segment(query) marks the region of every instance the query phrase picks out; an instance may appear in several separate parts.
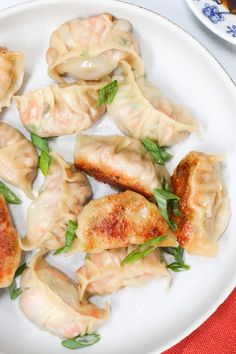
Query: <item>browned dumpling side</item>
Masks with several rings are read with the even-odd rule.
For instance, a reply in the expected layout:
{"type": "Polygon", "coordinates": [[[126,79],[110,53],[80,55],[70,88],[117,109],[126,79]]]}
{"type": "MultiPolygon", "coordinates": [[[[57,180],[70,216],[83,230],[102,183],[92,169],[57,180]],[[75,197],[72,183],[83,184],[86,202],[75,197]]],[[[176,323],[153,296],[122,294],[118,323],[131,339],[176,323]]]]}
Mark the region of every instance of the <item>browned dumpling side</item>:
{"type": "Polygon", "coordinates": [[[176,239],[169,229],[167,224],[161,215],[156,205],[150,202],[140,194],[131,191],[127,191],[122,193],[108,196],[95,200],[90,201],[82,210],[78,216],[77,222],[78,226],[76,233],[78,238],[74,245],[74,249],[78,251],[93,252],[99,252],[108,249],[126,247],[132,244],[139,245],[155,237],[166,235],[166,238],[161,245],[164,246],[176,246],[176,239]]]}
{"type": "Polygon", "coordinates": [[[14,276],[16,270],[20,262],[21,254],[17,232],[13,226],[6,202],[4,197],[0,193],[0,288],[8,287],[12,283],[14,276]]]}
{"type": "Polygon", "coordinates": [[[220,161],[219,157],[198,152],[191,152],[180,162],[171,178],[172,185],[174,193],[180,197],[180,208],[182,215],[175,220],[178,226],[178,229],[176,234],[179,244],[183,247],[190,253],[205,256],[215,256],[218,250],[218,246],[217,241],[227,227],[230,217],[230,206],[227,191],[222,176],[220,166],[220,161]]]}

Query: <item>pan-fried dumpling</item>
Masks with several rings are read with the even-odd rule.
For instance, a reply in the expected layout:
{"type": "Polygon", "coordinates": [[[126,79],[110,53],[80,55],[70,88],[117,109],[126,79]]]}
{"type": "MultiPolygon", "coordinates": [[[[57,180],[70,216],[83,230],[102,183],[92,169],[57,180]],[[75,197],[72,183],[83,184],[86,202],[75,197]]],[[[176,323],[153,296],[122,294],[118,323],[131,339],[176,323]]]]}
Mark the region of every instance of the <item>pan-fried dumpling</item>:
{"type": "Polygon", "coordinates": [[[25,238],[21,241],[23,250],[31,250],[38,247],[43,247],[52,250],[62,247],[65,243],[65,234],[69,220],[76,221],[77,215],[83,206],[91,195],[91,188],[87,178],[83,173],[76,169],[74,165],[66,163],[57,153],[50,153],[52,160],[50,164],[48,173],[38,196],[33,202],[28,210],[27,227],[27,233],[25,238]]]}
{"type": "Polygon", "coordinates": [[[74,133],[78,133],[91,127],[102,115],[105,111],[105,106],[98,108],[97,103],[99,90],[107,84],[105,83],[90,83],[80,82],[79,84],[66,86],[61,86],[55,85],[47,87],[41,89],[22,96],[14,96],[14,100],[20,115],[21,120],[24,125],[29,131],[42,137],[49,137],[65,135],[69,135],[74,133]]]}
{"type": "Polygon", "coordinates": [[[197,152],[191,152],[180,162],[171,178],[173,192],[180,197],[180,209],[182,213],[181,217],[177,218],[178,229],[176,234],[179,244],[186,249],[189,253],[205,256],[215,256],[218,250],[217,240],[222,234],[228,225],[230,217],[230,208],[229,201],[225,185],[223,181],[220,169],[220,157],[197,152]]]}
{"type": "Polygon", "coordinates": [[[142,77],[135,79],[134,74],[130,65],[122,61],[119,69],[121,74],[113,76],[113,80],[118,80],[118,90],[114,99],[111,104],[109,104],[107,108],[109,115],[114,122],[123,133],[137,139],[149,138],[155,141],[161,146],[167,146],[172,145],[181,141],[190,133],[198,130],[198,126],[196,121],[186,109],[174,104],[163,95],[159,89],[142,77]]]}
{"type": "Polygon", "coordinates": [[[19,240],[17,232],[13,226],[6,202],[4,197],[0,193],[0,288],[7,287],[12,283],[16,270],[20,262],[21,252],[19,244],[19,240]]]}
{"type": "Polygon", "coordinates": [[[19,302],[20,308],[26,317],[44,330],[51,332],[59,337],[72,338],[87,333],[91,333],[109,317],[109,308],[101,309],[95,305],[88,302],[81,304],[80,301],[77,286],[69,277],[58,269],[48,264],[43,257],[43,252],[36,255],[30,263],[27,270],[23,274],[21,278],[21,284],[22,294],[19,302]]]}
{"type": "Polygon", "coordinates": [[[15,128],[5,123],[1,122],[0,125],[0,178],[23,190],[29,198],[34,198],[32,191],[32,183],[35,177],[37,172],[38,160],[38,155],[36,150],[33,144],[25,138],[23,134],[15,128]]]}
{"type": "Polygon", "coordinates": [[[155,277],[167,277],[170,281],[170,275],[166,268],[165,262],[161,260],[161,254],[159,249],[142,259],[133,263],[122,266],[121,262],[130,252],[136,248],[135,246],[130,246],[127,248],[122,248],[104,251],[104,252],[93,254],[86,254],[85,265],[79,268],[76,273],[79,285],[79,291],[81,299],[96,295],[104,295],[118,291],[126,287],[134,287],[142,284],[155,277]]]}
{"type": "Polygon", "coordinates": [[[78,226],[76,233],[78,239],[74,243],[74,250],[84,251],[90,253],[100,252],[107,249],[126,247],[132,244],[140,245],[148,240],[165,234],[167,237],[160,246],[176,246],[176,239],[168,228],[167,224],[160,214],[159,210],[156,205],[148,201],[141,195],[132,191],[127,191],[122,193],[108,196],[95,200],[90,201],[82,210],[77,219],[78,226]]]}
{"type": "Polygon", "coordinates": [[[11,98],[16,91],[21,87],[23,81],[24,69],[24,58],[23,53],[19,52],[12,52],[0,47],[0,113],[3,107],[9,107],[11,98]]]}
{"type": "Polygon", "coordinates": [[[138,75],[143,75],[143,64],[139,54],[139,50],[137,42],[132,32],[132,25],[126,20],[121,20],[115,19],[109,14],[100,14],[100,15],[83,19],[76,19],[68,22],[62,25],[55,31],[51,35],[47,54],[48,72],[50,77],[59,81],[63,80],[62,76],[69,75],[75,79],[92,80],[99,80],[112,72],[117,66],[120,60],[125,60],[130,63],[138,75]]]}
{"type": "Polygon", "coordinates": [[[77,137],[75,149],[75,163],[77,167],[101,181],[138,192],[148,197],[153,196],[153,189],[157,188],[161,188],[164,177],[168,178],[168,173],[165,167],[156,164],[149,152],[148,153],[141,142],[135,139],[123,136],[95,136],[81,135],[77,137]]]}

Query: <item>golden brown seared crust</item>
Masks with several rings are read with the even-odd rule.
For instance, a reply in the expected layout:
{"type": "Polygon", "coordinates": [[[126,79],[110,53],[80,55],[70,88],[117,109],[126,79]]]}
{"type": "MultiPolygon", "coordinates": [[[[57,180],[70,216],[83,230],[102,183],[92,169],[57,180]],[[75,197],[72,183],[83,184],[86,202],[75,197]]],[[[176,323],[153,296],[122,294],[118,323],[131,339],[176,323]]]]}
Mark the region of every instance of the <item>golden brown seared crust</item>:
{"type": "Polygon", "coordinates": [[[176,246],[176,238],[169,232],[167,224],[162,217],[156,205],[148,201],[141,195],[131,191],[127,191],[119,194],[107,196],[97,200],[93,200],[84,207],[78,218],[78,228],[76,232],[79,239],[78,243],[81,250],[89,252],[95,252],[102,250],[122,247],[126,247],[131,244],[142,244],[146,241],[158,236],[168,233],[170,235],[161,246],[176,246]]]}
{"type": "Polygon", "coordinates": [[[173,216],[173,218],[177,224],[178,228],[176,234],[177,239],[180,245],[184,247],[186,243],[187,243],[191,236],[192,231],[191,220],[192,210],[188,206],[188,200],[190,192],[189,183],[189,179],[193,170],[199,162],[199,154],[201,157],[201,153],[190,152],[179,164],[175,170],[173,175],[171,177],[171,181],[173,193],[180,197],[180,203],[179,201],[180,210],[182,214],[180,217],[173,216]]]}
{"type": "Polygon", "coordinates": [[[153,199],[153,194],[151,190],[145,188],[137,181],[132,178],[127,177],[127,175],[123,174],[119,171],[113,171],[115,170],[104,166],[100,168],[96,165],[90,163],[86,160],[76,158],[75,164],[78,168],[82,170],[99,181],[110,184],[114,186],[126,189],[132,190],[143,195],[149,199],[153,199]]]}
{"type": "Polygon", "coordinates": [[[7,205],[4,198],[0,193],[0,288],[9,286],[13,279],[16,270],[18,266],[20,261],[20,257],[21,253],[17,233],[12,224],[7,205]]]}

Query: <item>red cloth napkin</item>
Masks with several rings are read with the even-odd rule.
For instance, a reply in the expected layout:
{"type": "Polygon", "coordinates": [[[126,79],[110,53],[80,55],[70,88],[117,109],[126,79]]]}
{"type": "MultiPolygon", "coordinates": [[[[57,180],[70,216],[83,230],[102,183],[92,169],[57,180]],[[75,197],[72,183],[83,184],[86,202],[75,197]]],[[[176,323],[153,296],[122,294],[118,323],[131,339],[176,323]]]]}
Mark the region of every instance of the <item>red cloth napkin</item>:
{"type": "Polygon", "coordinates": [[[227,299],[208,320],[190,335],[179,343],[162,354],[236,354],[236,288],[227,299]]]}

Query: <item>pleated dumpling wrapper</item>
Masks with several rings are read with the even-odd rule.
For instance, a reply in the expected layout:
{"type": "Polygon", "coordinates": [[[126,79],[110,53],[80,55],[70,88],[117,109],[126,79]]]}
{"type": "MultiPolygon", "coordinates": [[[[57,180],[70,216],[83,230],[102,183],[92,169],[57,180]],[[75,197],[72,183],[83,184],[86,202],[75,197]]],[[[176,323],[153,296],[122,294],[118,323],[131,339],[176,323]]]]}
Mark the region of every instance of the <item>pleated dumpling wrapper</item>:
{"type": "Polygon", "coordinates": [[[9,107],[12,96],[18,91],[21,86],[23,81],[24,71],[24,57],[23,53],[19,52],[15,52],[9,51],[4,48],[0,48],[0,113],[3,107],[9,107]]]}
{"type": "Polygon", "coordinates": [[[40,247],[44,247],[50,250],[55,250],[65,245],[65,235],[68,225],[68,220],[76,221],[78,213],[91,195],[91,188],[88,179],[83,173],[76,169],[74,165],[66,163],[62,157],[53,151],[50,155],[52,160],[50,164],[48,173],[45,178],[43,185],[38,196],[33,202],[28,210],[27,225],[27,233],[25,237],[21,242],[21,246],[23,250],[31,250],[40,247]]]}
{"type": "Polygon", "coordinates": [[[49,43],[49,48],[46,55],[48,66],[48,73],[51,78],[58,81],[63,81],[63,76],[68,75],[76,79],[89,80],[99,80],[108,75],[116,68],[120,60],[125,60],[130,63],[138,75],[143,75],[144,70],[142,61],[139,55],[139,50],[137,42],[132,32],[132,25],[126,20],[115,19],[109,14],[100,14],[100,15],[82,19],[83,18],[74,19],[62,25],[52,33],[49,43]]]}
{"type": "Polygon", "coordinates": [[[176,238],[169,229],[167,224],[160,214],[159,210],[155,204],[150,202],[143,196],[132,191],[127,191],[122,193],[111,195],[95,200],[90,201],[82,210],[77,219],[78,227],[76,231],[77,238],[74,242],[73,247],[73,251],[84,251],[90,253],[97,253],[107,249],[126,247],[133,244],[139,245],[155,237],[166,235],[165,240],[161,243],[160,247],[177,246],[176,238]]]}
{"type": "Polygon", "coordinates": [[[216,255],[218,250],[218,245],[217,241],[228,225],[230,218],[230,205],[228,195],[222,175],[220,165],[221,157],[197,152],[191,152],[180,162],[171,178],[173,192],[180,197],[180,206],[181,216],[175,220],[178,226],[176,234],[179,244],[191,254],[211,257],[216,255]]]}
{"type": "Polygon", "coordinates": [[[113,76],[113,80],[118,80],[118,90],[111,104],[107,105],[107,110],[110,117],[121,131],[128,136],[138,139],[150,138],[161,146],[169,146],[178,143],[188,136],[189,133],[198,131],[198,123],[186,109],[175,104],[165,97],[159,89],[143,77],[136,79],[130,65],[122,61],[116,75],[113,76]]]}
{"type": "Polygon", "coordinates": [[[77,167],[99,180],[113,185],[138,192],[149,198],[153,196],[153,189],[157,188],[161,188],[164,176],[167,180],[169,177],[167,169],[163,166],[156,164],[151,155],[145,148],[141,142],[135,139],[123,136],[97,136],[79,135],[76,140],[75,151],[75,163],[77,167]]]}
{"type": "Polygon", "coordinates": [[[32,183],[36,175],[38,167],[38,155],[36,150],[34,146],[30,141],[26,139],[22,133],[15,128],[8,124],[0,122],[0,178],[23,190],[28,197],[32,199],[34,198],[32,191],[32,183]]]}
{"type": "Polygon", "coordinates": [[[79,291],[81,299],[96,295],[104,295],[116,292],[126,287],[136,287],[154,278],[166,277],[169,283],[171,278],[170,274],[167,270],[165,262],[161,258],[161,251],[158,249],[142,259],[135,262],[124,265],[121,265],[122,260],[137,247],[133,246],[128,246],[130,247],[107,250],[100,253],[87,254],[85,260],[85,265],[79,268],[76,273],[79,286],[79,291]]]}
{"type": "Polygon", "coordinates": [[[60,337],[69,338],[73,338],[79,335],[89,334],[95,331],[109,316],[109,308],[101,309],[92,303],[86,302],[80,303],[79,294],[77,284],[73,281],[65,274],[58,269],[48,264],[44,258],[44,253],[40,252],[34,256],[21,278],[21,284],[22,294],[19,302],[20,308],[27,318],[42,329],[50,332],[60,337]]]}
{"type": "Polygon", "coordinates": [[[21,96],[14,96],[14,101],[19,112],[20,118],[26,129],[35,134],[42,137],[50,137],[68,135],[75,133],[79,133],[91,127],[95,122],[99,120],[102,115],[105,111],[105,105],[99,108],[97,104],[100,89],[107,84],[103,82],[99,83],[88,83],[80,81],[76,84],[67,86],[63,85],[54,85],[43,88],[21,96]]]}
{"type": "Polygon", "coordinates": [[[18,233],[13,226],[11,218],[9,213],[7,204],[2,194],[0,194],[0,288],[8,287],[12,283],[15,273],[20,262],[21,254],[21,250],[20,250],[18,233]]]}

